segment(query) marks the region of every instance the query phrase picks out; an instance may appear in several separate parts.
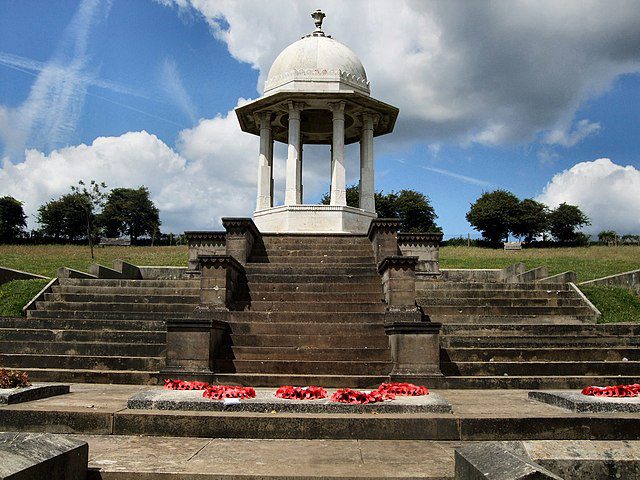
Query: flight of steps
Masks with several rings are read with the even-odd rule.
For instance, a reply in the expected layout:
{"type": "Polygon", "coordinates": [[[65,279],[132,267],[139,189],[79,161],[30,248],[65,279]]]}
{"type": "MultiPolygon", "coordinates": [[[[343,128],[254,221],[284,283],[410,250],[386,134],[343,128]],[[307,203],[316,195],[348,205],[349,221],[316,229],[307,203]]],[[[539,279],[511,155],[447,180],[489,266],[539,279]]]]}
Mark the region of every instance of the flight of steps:
{"type": "Polygon", "coordinates": [[[164,365],[166,345],[165,319],[173,317],[182,317],[190,314],[199,301],[199,280],[144,280],[74,279],[61,278],[50,294],[23,318],[3,318],[0,322],[0,367],[25,369],[33,381],[61,381],[119,383],[154,383],[158,381],[157,371],[164,365]]]}
{"type": "Polygon", "coordinates": [[[470,282],[422,281],[417,288],[417,301],[432,320],[444,323],[493,323],[498,324],[521,323],[573,323],[578,324],[595,322],[594,314],[581,297],[566,284],[470,282]]]}
{"type": "Polygon", "coordinates": [[[231,316],[231,351],[226,359],[219,359],[219,368],[227,374],[217,376],[222,380],[257,385],[278,385],[282,384],[362,387],[375,386],[386,379],[391,369],[389,345],[383,326],[385,307],[381,282],[376,266],[370,241],[365,236],[263,235],[261,244],[254,246],[253,253],[246,265],[250,302],[243,311],[234,312],[231,316]]]}

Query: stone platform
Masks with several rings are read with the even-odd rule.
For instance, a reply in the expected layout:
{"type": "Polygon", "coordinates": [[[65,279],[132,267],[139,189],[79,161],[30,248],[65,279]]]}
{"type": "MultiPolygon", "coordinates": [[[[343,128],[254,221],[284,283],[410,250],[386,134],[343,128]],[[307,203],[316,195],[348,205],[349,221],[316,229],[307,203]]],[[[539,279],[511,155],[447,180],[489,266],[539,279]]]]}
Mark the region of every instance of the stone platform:
{"type": "Polygon", "coordinates": [[[531,391],[528,395],[531,399],[535,400],[579,413],[598,413],[602,412],[621,413],[636,413],[640,412],[640,397],[601,397],[584,395],[580,392],[554,391],[531,391]]]}
{"type": "Polygon", "coordinates": [[[128,409],[142,409],[192,411],[276,413],[360,413],[364,412],[391,413],[451,413],[452,409],[449,402],[436,393],[416,397],[400,396],[393,400],[363,405],[354,405],[332,402],[328,399],[335,390],[328,389],[328,398],[313,400],[293,400],[276,398],[273,389],[256,389],[256,397],[252,399],[244,399],[237,402],[225,402],[221,400],[213,400],[203,397],[203,392],[198,390],[164,390],[155,389],[138,393],[130,398],[127,403],[128,409]]]}
{"type": "Polygon", "coordinates": [[[23,387],[7,389],[0,389],[0,405],[12,404],[32,401],[53,396],[61,395],[69,393],[70,388],[69,385],[40,383],[41,384],[33,384],[28,387],[23,387]]]}

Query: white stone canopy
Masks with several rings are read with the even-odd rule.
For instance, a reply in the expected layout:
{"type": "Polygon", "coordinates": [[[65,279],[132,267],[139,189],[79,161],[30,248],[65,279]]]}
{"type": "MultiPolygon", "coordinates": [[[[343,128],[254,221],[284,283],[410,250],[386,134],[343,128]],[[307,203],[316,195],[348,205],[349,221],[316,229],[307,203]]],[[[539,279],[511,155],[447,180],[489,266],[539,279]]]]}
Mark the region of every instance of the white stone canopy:
{"type": "Polygon", "coordinates": [[[364,67],[353,51],[325,34],[321,29],[324,13],[318,10],[312,14],[316,27],[313,32],[284,49],[273,63],[266,81],[263,96],[236,109],[242,130],[260,136],[260,149],[258,167],[257,203],[254,218],[256,224],[263,232],[317,232],[366,233],[372,218],[376,218],[374,198],[374,170],[373,137],[392,132],[399,109],[371,97],[364,67]],[[331,205],[308,205],[303,202],[302,168],[303,144],[322,144],[331,146],[331,205]],[[358,208],[346,205],[346,177],[344,145],[360,142],[360,195],[358,208]],[[274,206],[273,177],[273,141],[279,141],[288,145],[285,197],[284,206],[274,206]]]}

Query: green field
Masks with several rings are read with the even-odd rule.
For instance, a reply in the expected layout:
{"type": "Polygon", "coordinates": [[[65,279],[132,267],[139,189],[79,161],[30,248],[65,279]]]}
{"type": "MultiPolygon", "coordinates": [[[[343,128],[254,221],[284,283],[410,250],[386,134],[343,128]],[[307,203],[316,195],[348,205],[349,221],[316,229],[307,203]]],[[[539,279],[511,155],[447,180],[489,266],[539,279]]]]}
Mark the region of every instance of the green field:
{"type": "MultiPolygon", "coordinates": [[[[577,272],[579,282],[623,272],[640,269],[640,247],[634,246],[614,247],[593,246],[569,248],[529,249],[518,251],[495,250],[476,247],[441,247],[440,252],[440,268],[502,268],[517,262],[523,262],[529,268],[547,265],[551,275],[570,270],[577,272]]],[[[64,266],[84,271],[94,262],[109,266],[114,259],[122,259],[137,265],[186,266],[188,250],[186,246],[159,247],[100,247],[95,249],[95,260],[91,260],[88,246],[53,245],[25,246],[1,245],[0,250],[0,265],[50,277],[55,277],[57,268],[64,266]]],[[[640,300],[623,289],[604,289],[599,287],[587,289],[586,294],[603,314],[603,322],[640,321],[640,300]]],[[[0,287],[0,315],[18,315],[22,306],[40,290],[46,281],[37,280],[11,282],[0,287]]]]}

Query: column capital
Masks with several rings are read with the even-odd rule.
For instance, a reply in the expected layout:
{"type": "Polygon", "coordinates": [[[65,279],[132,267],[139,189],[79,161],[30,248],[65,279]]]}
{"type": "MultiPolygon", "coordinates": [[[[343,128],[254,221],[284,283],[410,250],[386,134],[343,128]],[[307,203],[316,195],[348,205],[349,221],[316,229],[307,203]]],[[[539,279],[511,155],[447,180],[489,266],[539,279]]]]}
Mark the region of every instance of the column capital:
{"type": "Polygon", "coordinates": [[[256,124],[259,128],[266,128],[271,126],[271,120],[274,112],[267,110],[265,111],[258,112],[254,114],[254,120],[256,124]]]}
{"type": "Polygon", "coordinates": [[[295,114],[299,115],[302,110],[303,110],[305,106],[304,102],[302,102],[288,101],[287,103],[288,107],[289,115],[295,114]]]}
{"type": "Polygon", "coordinates": [[[381,117],[377,112],[367,111],[363,111],[365,112],[360,113],[358,117],[361,121],[363,125],[363,129],[374,129],[378,123],[381,117]]]}
{"type": "Polygon", "coordinates": [[[342,120],[344,117],[344,112],[346,104],[346,102],[344,101],[341,101],[337,102],[329,103],[329,107],[333,114],[333,118],[336,119],[336,116],[342,116],[342,120]]]}

